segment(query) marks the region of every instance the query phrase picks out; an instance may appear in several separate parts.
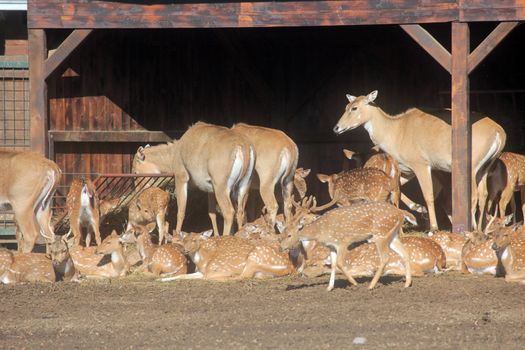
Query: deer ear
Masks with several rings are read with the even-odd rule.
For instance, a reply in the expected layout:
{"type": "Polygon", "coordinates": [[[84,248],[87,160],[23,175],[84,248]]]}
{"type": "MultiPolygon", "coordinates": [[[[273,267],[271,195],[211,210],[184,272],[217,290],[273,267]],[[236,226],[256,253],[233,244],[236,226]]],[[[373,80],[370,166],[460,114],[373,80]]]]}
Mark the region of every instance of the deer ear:
{"type": "Polygon", "coordinates": [[[284,232],[285,228],[285,224],[281,221],[276,221],[276,227],[280,234],[282,234],[284,232]]]}
{"type": "MultiPolygon", "coordinates": [[[[139,147],[136,153],[136,158],[139,162],[143,162],[145,160],[144,147],[140,146],[139,147]]],[[[146,145],[147,148],[150,145],[146,145]]]]}
{"type": "Polygon", "coordinates": [[[331,177],[330,175],[320,174],[321,173],[317,174],[317,178],[323,183],[327,183],[330,179],[331,177]]]}
{"type": "Polygon", "coordinates": [[[213,230],[211,229],[206,231],[205,231],[201,233],[201,236],[205,239],[210,238],[213,234],[213,230]]]}
{"type": "Polygon", "coordinates": [[[300,169],[299,173],[300,177],[305,178],[310,174],[311,170],[312,169],[308,169],[298,168],[300,169]]]}
{"type": "Polygon", "coordinates": [[[153,222],[146,225],[146,230],[150,233],[154,230],[156,226],[156,222],[153,222]]]}
{"type": "Polygon", "coordinates": [[[368,94],[365,99],[365,103],[368,104],[374,101],[376,98],[378,94],[378,92],[379,91],[375,90],[368,94]]]}
{"type": "Polygon", "coordinates": [[[374,146],[370,149],[376,152],[380,152],[381,150],[380,146],[378,145],[376,145],[374,146]]]}
{"type": "Polygon", "coordinates": [[[111,236],[118,236],[118,235],[115,229],[113,229],[111,233],[111,236]]]}
{"type": "Polygon", "coordinates": [[[348,98],[349,103],[353,103],[356,99],[356,97],[349,94],[346,94],[347,100],[348,98]]]}
{"type": "Polygon", "coordinates": [[[505,217],[504,224],[506,226],[511,222],[514,214],[512,212],[511,214],[505,217]]]}
{"type": "Polygon", "coordinates": [[[355,152],[345,149],[343,149],[343,152],[346,157],[346,158],[351,159],[352,159],[355,154],[355,152]]]}

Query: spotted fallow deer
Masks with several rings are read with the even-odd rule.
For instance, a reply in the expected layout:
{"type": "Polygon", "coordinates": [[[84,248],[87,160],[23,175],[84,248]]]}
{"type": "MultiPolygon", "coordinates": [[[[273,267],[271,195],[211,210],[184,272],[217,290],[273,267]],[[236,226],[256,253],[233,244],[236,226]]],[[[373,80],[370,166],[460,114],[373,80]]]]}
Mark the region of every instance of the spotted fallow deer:
{"type": "Polygon", "coordinates": [[[302,167],[296,169],[294,177],[294,187],[299,196],[299,199],[302,200],[305,196],[307,192],[307,188],[306,177],[310,174],[311,170],[312,169],[303,169],[302,167]]]}
{"type": "Polygon", "coordinates": [[[487,204],[487,210],[492,210],[491,206],[499,194],[499,201],[498,203],[500,219],[505,219],[506,215],[506,209],[510,201],[511,204],[514,223],[515,222],[516,214],[516,204],[514,198],[514,192],[520,191],[523,217],[525,218],[525,156],[519,154],[508,152],[503,152],[488,171],[486,191],[480,191],[480,206],[487,204]]]}
{"type": "Polygon", "coordinates": [[[17,237],[19,250],[23,252],[31,252],[37,240],[41,236],[49,242],[54,241],[54,233],[51,223],[51,206],[52,198],[61,177],[61,170],[54,162],[45,158],[39,154],[31,152],[22,152],[0,151],[0,206],[10,204],[15,214],[15,219],[20,233],[17,237]]]}
{"type": "Polygon", "coordinates": [[[268,219],[271,226],[275,226],[275,220],[278,210],[278,205],[275,195],[275,187],[278,182],[280,185],[284,204],[283,211],[287,222],[291,218],[292,200],[292,194],[294,186],[294,178],[298,160],[299,154],[297,146],[292,139],[283,132],[275,129],[239,123],[233,126],[232,130],[239,133],[248,139],[253,144],[255,155],[255,169],[258,176],[258,184],[254,180],[254,185],[259,187],[260,194],[268,214],[268,219]]]}
{"type": "MultiPolygon", "coordinates": [[[[366,96],[355,97],[347,94],[348,103],[344,113],[333,129],[336,134],[340,134],[363,125],[369,134],[372,142],[395,159],[399,163],[402,173],[414,173],[418,180],[428,208],[431,232],[438,229],[434,205],[434,196],[431,173],[433,169],[451,172],[452,154],[451,126],[444,121],[419,109],[413,108],[397,116],[391,116],[372,103],[376,99],[378,92],[374,91],[366,96]]],[[[472,125],[472,203],[473,217],[477,206],[477,185],[486,175],[486,170],[490,165],[500,154],[505,144],[506,134],[502,127],[486,116],[472,125]]]]}
{"type": "Polygon", "coordinates": [[[136,244],[142,263],[141,267],[144,272],[149,272],[157,276],[161,276],[186,274],[188,269],[188,260],[182,252],[182,246],[177,244],[164,244],[160,246],[155,245],[152,241],[151,231],[155,228],[155,223],[151,223],[145,226],[144,225],[134,226],[123,234],[120,239],[124,244],[136,243],[136,244]]]}
{"type": "Polygon", "coordinates": [[[352,243],[366,240],[375,243],[379,256],[380,264],[369,287],[370,290],[376,285],[383,272],[384,268],[388,261],[389,250],[393,250],[401,256],[406,268],[405,276],[406,280],[405,287],[411,286],[411,271],[408,252],[399,239],[399,234],[405,219],[416,225],[416,221],[413,215],[386,202],[370,202],[366,201],[348,206],[340,207],[329,211],[302,229],[295,225],[285,232],[286,238],[280,243],[283,249],[294,248],[301,242],[314,240],[330,248],[331,268],[330,280],[327,290],[331,291],[334,287],[336,269],[341,270],[352,284],[357,284],[350,272],[345,269],[344,260],[345,252],[352,243]]]}
{"type": "Polygon", "coordinates": [[[387,175],[381,170],[373,168],[358,168],[330,175],[317,174],[318,179],[323,183],[328,183],[328,191],[332,201],[341,206],[348,205],[357,200],[388,201],[397,206],[399,205],[399,183],[387,175]]]}
{"type": "Polygon", "coordinates": [[[91,240],[91,232],[94,233],[97,246],[101,244],[100,227],[100,220],[99,201],[95,186],[91,180],[83,178],[75,178],[72,182],[66,200],[66,205],[68,210],[70,229],[75,238],[75,244],[80,245],[82,238],[82,228],[86,229],[86,233],[85,242],[86,246],[90,246],[91,240]]]}
{"type": "MultiPolygon", "coordinates": [[[[417,236],[404,236],[399,239],[406,249],[409,255],[411,270],[413,276],[422,276],[427,273],[439,273],[446,267],[446,258],[444,253],[440,246],[435,242],[425,237],[417,236]]],[[[367,243],[363,243],[357,247],[346,252],[344,262],[346,271],[354,276],[371,277],[379,266],[380,260],[376,249],[373,244],[367,243]]],[[[391,251],[389,251],[388,263],[386,264],[384,274],[389,275],[405,275],[405,268],[402,261],[398,255],[391,251]]]]}
{"type": "Polygon", "coordinates": [[[157,187],[147,187],[138,196],[131,201],[128,212],[128,219],[126,231],[130,230],[135,226],[146,225],[150,223],[156,223],[159,235],[158,244],[161,245],[167,240],[169,227],[168,223],[166,220],[166,215],[170,199],[169,193],[157,187]]]}
{"type": "Polygon", "coordinates": [[[226,280],[242,278],[263,278],[284,276],[294,274],[295,270],[286,252],[282,252],[271,244],[267,244],[261,240],[257,242],[240,238],[236,236],[209,237],[211,232],[207,231],[201,234],[193,233],[185,234],[182,241],[185,250],[195,264],[198,271],[192,274],[163,278],[162,281],[168,281],[182,279],[193,279],[226,280]]]}
{"type": "Polygon", "coordinates": [[[44,253],[20,253],[14,252],[4,249],[0,249],[0,283],[8,284],[28,282],[56,282],[56,276],[51,259],[49,259],[44,253]]]}
{"type": "Polygon", "coordinates": [[[496,252],[504,270],[505,276],[505,280],[508,282],[517,282],[525,285],[525,234],[522,228],[520,229],[514,228],[518,230],[508,229],[499,231],[495,236],[493,242],[492,247],[496,252]]]}
{"type": "Polygon", "coordinates": [[[146,148],[140,147],[135,155],[133,162],[133,173],[169,173],[174,174],[175,178],[177,205],[177,220],[175,232],[180,235],[186,209],[188,184],[190,180],[196,187],[205,192],[209,193],[209,215],[212,222],[214,233],[218,236],[218,230],[216,216],[216,208],[217,202],[224,219],[223,235],[230,234],[235,213],[235,209],[230,196],[234,195],[237,203],[237,224],[241,228],[244,222],[244,206],[255,161],[255,157],[253,147],[245,137],[225,127],[198,122],[187,130],[181,138],[170,143],[146,148]]]}
{"type": "Polygon", "coordinates": [[[429,238],[435,242],[440,245],[445,254],[446,260],[446,266],[448,270],[460,271],[462,264],[462,253],[463,247],[467,240],[467,238],[463,235],[457,233],[442,231],[429,232],[429,238]]]}

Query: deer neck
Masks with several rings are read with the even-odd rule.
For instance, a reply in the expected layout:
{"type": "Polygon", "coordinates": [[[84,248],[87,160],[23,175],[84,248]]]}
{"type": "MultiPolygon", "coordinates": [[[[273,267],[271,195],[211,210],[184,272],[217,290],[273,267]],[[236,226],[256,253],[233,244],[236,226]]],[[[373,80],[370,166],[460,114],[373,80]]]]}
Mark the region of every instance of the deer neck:
{"type": "Polygon", "coordinates": [[[401,118],[394,118],[389,115],[378,107],[374,106],[368,106],[370,118],[367,122],[363,124],[364,127],[367,131],[372,141],[375,145],[379,145],[381,149],[390,154],[397,133],[396,131],[399,127],[401,118]]]}
{"type": "Polygon", "coordinates": [[[137,247],[139,251],[139,254],[144,262],[149,261],[153,255],[155,250],[155,247],[151,240],[151,236],[149,233],[145,233],[140,235],[137,241],[137,247]]]}
{"type": "Polygon", "coordinates": [[[128,262],[123,252],[122,246],[119,246],[119,248],[112,252],[111,255],[111,261],[114,269],[117,275],[121,275],[123,271],[127,271],[127,270],[129,266],[128,262]]]}

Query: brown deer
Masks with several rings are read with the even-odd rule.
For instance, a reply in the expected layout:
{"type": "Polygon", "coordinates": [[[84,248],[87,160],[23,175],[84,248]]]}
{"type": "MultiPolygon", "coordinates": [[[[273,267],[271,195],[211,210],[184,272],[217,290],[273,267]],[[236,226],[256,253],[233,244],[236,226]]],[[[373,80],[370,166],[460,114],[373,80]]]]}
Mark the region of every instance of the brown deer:
{"type": "Polygon", "coordinates": [[[506,215],[506,209],[510,201],[515,224],[516,218],[516,204],[514,198],[514,192],[520,191],[523,217],[525,218],[525,156],[519,154],[508,152],[503,152],[493,164],[489,171],[487,178],[486,191],[480,192],[480,206],[487,204],[487,210],[491,210],[491,206],[496,199],[498,195],[500,196],[498,204],[499,208],[499,215],[501,219],[505,219],[506,215]]]}
{"type": "Polygon", "coordinates": [[[440,245],[445,254],[446,258],[446,266],[448,270],[453,270],[460,271],[462,264],[462,251],[467,239],[464,235],[451,232],[441,231],[429,232],[429,238],[435,242],[440,245]]]}
{"type": "MultiPolygon", "coordinates": [[[[402,236],[400,240],[409,254],[412,276],[422,276],[427,273],[439,273],[445,268],[446,262],[445,254],[439,245],[433,241],[425,237],[415,236],[402,236]]],[[[345,256],[344,263],[347,272],[354,276],[371,277],[378,268],[380,263],[379,255],[374,245],[369,243],[363,243],[357,247],[348,251],[345,256]]],[[[402,261],[399,256],[392,251],[389,251],[388,261],[385,267],[384,275],[405,275],[406,271],[402,261]]]]}
{"type": "Polygon", "coordinates": [[[15,214],[15,219],[20,233],[17,237],[19,251],[24,252],[31,252],[37,240],[41,236],[50,242],[54,240],[54,232],[51,226],[51,206],[52,198],[61,177],[61,171],[55,163],[34,152],[22,152],[0,151],[0,206],[10,204],[15,214]]]}
{"type": "Polygon", "coordinates": [[[244,222],[244,207],[255,160],[253,147],[245,137],[225,127],[198,122],[188,129],[180,139],[171,143],[145,148],[140,147],[134,157],[133,168],[133,173],[170,173],[175,175],[177,206],[177,216],[176,233],[180,234],[186,210],[188,183],[190,181],[203,191],[209,193],[209,214],[215,234],[219,234],[216,219],[216,206],[217,202],[224,219],[223,235],[230,234],[235,213],[231,198],[234,194],[237,204],[237,224],[241,228],[244,222]]]}
{"type": "Polygon", "coordinates": [[[101,244],[100,227],[100,220],[99,201],[95,186],[91,180],[83,178],[75,178],[72,182],[66,200],[66,205],[68,209],[70,229],[75,238],[75,244],[80,245],[82,237],[82,228],[86,228],[86,236],[85,240],[86,246],[90,246],[91,238],[91,231],[94,233],[97,246],[101,244]]]}
{"type": "MultiPolygon", "coordinates": [[[[334,288],[336,267],[343,272],[350,282],[355,285],[356,281],[349,272],[345,270],[344,261],[345,252],[352,243],[366,240],[375,243],[380,259],[380,264],[369,287],[371,289],[375,286],[381,275],[387,262],[389,248],[401,256],[406,267],[406,279],[405,288],[411,285],[411,271],[408,253],[399,239],[399,234],[405,219],[416,225],[415,219],[412,214],[399,209],[391,204],[383,202],[362,202],[330,210],[316,220],[306,226],[301,230],[295,225],[285,232],[287,237],[281,242],[281,248],[288,249],[295,247],[301,242],[314,240],[330,248],[331,268],[332,266],[328,292],[334,288]]],[[[294,220],[302,220],[299,215],[294,220]]],[[[315,210],[315,200],[313,206],[315,210]]]]}
{"type": "MultiPolygon", "coordinates": [[[[432,183],[431,171],[435,169],[451,172],[452,156],[451,126],[444,121],[419,109],[414,108],[396,116],[390,116],[372,103],[376,99],[378,92],[374,91],[366,96],[355,97],[347,94],[348,104],[344,113],[334,128],[335,134],[340,134],[363,125],[369,134],[372,142],[395,159],[399,163],[402,173],[414,173],[418,180],[428,208],[431,232],[438,229],[434,205],[434,193],[432,183]]],[[[502,127],[486,116],[472,125],[472,189],[473,217],[476,210],[477,200],[477,180],[481,183],[486,174],[487,168],[500,154],[505,144],[506,135],[502,127]]]]}
{"type": "Polygon", "coordinates": [[[294,274],[295,270],[287,254],[276,249],[272,244],[267,244],[260,239],[256,244],[251,240],[242,239],[236,236],[227,236],[208,238],[212,231],[207,231],[202,234],[194,233],[185,234],[182,241],[185,250],[195,264],[198,271],[192,274],[163,278],[162,281],[168,281],[180,279],[193,279],[226,280],[242,278],[262,278],[283,276],[294,274]]]}
{"type": "Polygon", "coordinates": [[[158,244],[160,245],[164,243],[167,239],[169,228],[166,219],[166,215],[170,199],[169,193],[157,187],[148,187],[141,192],[137,197],[132,200],[129,206],[127,227],[126,231],[130,230],[135,226],[143,226],[153,222],[156,223],[159,234],[158,244]]]}
{"type": "Polygon", "coordinates": [[[505,280],[508,282],[516,282],[525,284],[525,235],[522,229],[518,229],[516,227],[513,229],[500,230],[495,236],[493,241],[492,248],[495,250],[505,272],[505,280]]]}
{"type": "Polygon", "coordinates": [[[0,249],[0,282],[6,284],[29,282],[56,282],[56,277],[52,262],[45,254],[39,253],[20,253],[14,252],[4,249],[0,249]]]}
{"type": "Polygon", "coordinates": [[[388,176],[383,171],[373,168],[358,168],[330,175],[317,174],[318,179],[323,183],[328,183],[328,191],[333,203],[343,206],[348,205],[357,200],[385,201],[389,200],[393,204],[399,206],[399,184],[388,176]]]}
{"type": "MultiPolygon", "coordinates": [[[[366,168],[373,168],[381,170],[386,174],[396,183],[398,188],[399,188],[409,180],[404,177],[402,177],[398,162],[386,153],[382,152],[373,155],[366,161],[363,167],[366,168]]],[[[426,207],[414,202],[399,190],[399,193],[394,193],[394,198],[398,198],[411,210],[420,213],[427,213],[426,207]]],[[[349,159],[355,159],[355,152],[343,148],[344,155],[349,159]]],[[[376,146],[372,147],[376,151],[380,151],[376,146]]]]}
{"type": "MultiPolygon", "coordinates": [[[[122,245],[115,230],[113,230],[111,234],[103,240],[99,246],[95,247],[84,247],[76,245],[68,245],[68,251],[73,263],[75,269],[79,274],[88,278],[109,278],[125,276],[128,272],[130,266],[124,253],[122,245]]],[[[67,244],[63,240],[62,244],[67,244]]]]}
{"type": "Polygon", "coordinates": [[[278,210],[278,205],[275,195],[275,187],[278,182],[280,184],[284,205],[283,210],[286,220],[290,220],[292,207],[292,194],[294,186],[294,178],[298,161],[299,154],[297,146],[292,139],[283,132],[275,129],[258,126],[249,125],[244,123],[237,123],[231,129],[239,133],[251,142],[254,148],[255,156],[255,169],[258,176],[258,183],[254,184],[259,187],[260,194],[268,214],[268,219],[271,226],[275,226],[275,221],[278,210]]]}
{"type": "Polygon", "coordinates": [[[175,275],[186,274],[188,269],[188,263],[187,259],[183,253],[181,245],[171,244],[166,244],[159,246],[155,245],[152,241],[152,237],[150,233],[155,227],[155,223],[144,226],[134,226],[129,230],[123,234],[120,240],[125,244],[136,243],[142,262],[142,270],[149,272],[157,276],[162,275],[175,275]]]}

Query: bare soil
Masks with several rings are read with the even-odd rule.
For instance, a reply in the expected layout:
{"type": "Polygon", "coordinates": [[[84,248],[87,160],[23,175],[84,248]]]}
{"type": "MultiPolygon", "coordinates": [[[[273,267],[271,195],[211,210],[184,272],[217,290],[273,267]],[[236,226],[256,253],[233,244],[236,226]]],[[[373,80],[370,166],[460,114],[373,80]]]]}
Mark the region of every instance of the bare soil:
{"type": "Polygon", "coordinates": [[[328,276],[316,278],[291,278],[226,282],[182,281],[163,283],[135,274],[122,279],[48,284],[0,285],[0,348],[59,348],[148,348],[215,349],[289,348],[302,349],[354,348],[371,349],[394,348],[448,348],[487,349],[497,347],[508,349],[525,348],[525,286],[507,283],[501,278],[451,273],[414,279],[413,287],[404,290],[402,278],[382,278],[378,288],[371,291],[367,290],[368,279],[361,279],[357,287],[350,286],[340,275],[334,291],[326,292],[328,276]]]}

